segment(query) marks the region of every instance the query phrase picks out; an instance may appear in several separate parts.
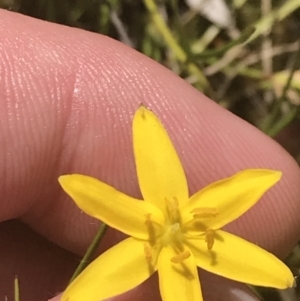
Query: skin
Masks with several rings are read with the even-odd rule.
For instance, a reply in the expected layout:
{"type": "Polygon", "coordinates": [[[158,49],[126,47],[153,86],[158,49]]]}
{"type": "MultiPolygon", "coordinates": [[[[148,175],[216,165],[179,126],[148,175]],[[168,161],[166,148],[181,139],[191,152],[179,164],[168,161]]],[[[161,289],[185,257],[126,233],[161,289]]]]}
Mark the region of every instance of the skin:
{"type": "MultiPolygon", "coordinates": [[[[135,197],[140,197],[135,170],[131,138],[131,122],[133,114],[141,102],[151,108],[159,117],[165,126],[179,154],[186,172],[191,194],[214,181],[246,168],[266,168],[282,170],[284,175],[281,181],[264,196],[259,203],[239,219],[227,227],[228,230],[254,242],[281,257],[286,256],[290,252],[300,236],[300,175],[299,168],[292,158],[275,142],[250,125],[219,106],[162,66],[131,49],[104,36],[41,21],[5,11],[0,11],[0,193],[0,282],[0,300],[6,294],[12,301],[13,279],[16,274],[21,281],[21,301],[60,300],[55,296],[62,291],[79,261],[97,230],[99,223],[81,212],[59,186],[57,180],[60,174],[81,173],[96,177],[124,192],[135,197]]],[[[253,300],[245,286],[201,272],[205,297],[207,301],[226,300],[253,300]]],[[[159,300],[156,275],[135,290],[112,300],[159,300]]],[[[123,235],[109,229],[100,252],[122,239],[123,235]]]]}

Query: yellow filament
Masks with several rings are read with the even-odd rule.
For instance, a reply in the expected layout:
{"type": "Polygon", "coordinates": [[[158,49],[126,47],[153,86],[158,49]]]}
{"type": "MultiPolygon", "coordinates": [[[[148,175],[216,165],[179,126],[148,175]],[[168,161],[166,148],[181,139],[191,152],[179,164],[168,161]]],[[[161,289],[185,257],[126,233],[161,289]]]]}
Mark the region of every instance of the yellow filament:
{"type": "Polygon", "coordinates": [[[166,198],[165,199],[166,206],[169,217],[172,223],[175,223],[180,221],[180,217],[179,206],[178,200],[175,196],[173,199],[175,200],[171,201],[166,198]]]}
{"type": "Polygon", "coordinates": [[[150,218],[151,218],[151,214],[146,214],[145,217],[146,215],[146,219],[145,224],[148,226],[152,225],[152,222],[150,218]]]}
{"type": "Polygon", "coordinates": [[[151,262],[153,258],[152,256],[152,252],[151,247],[148,243],[144,243],[144,251],[146,259],[148,262],[151,262]]]}
{"type": "Polygon", "coordinates": [[[206,232],[205,237],[205,241],[207,244],[208,251],[209,250],[211,250],[214,244],[214,230],[210,229],[207,229],[206,232]]]}
{"type": "Polygon", "coordinates": [[[171,258],[171,262],[176,263],[180,263],[184,261],[186,259],[190,257],[191,253],[187,250],[184,251],[175,256],[171,258]]]}
{"type": "Polygon", "coordinates": [[[151,214],[147,214],[145,215],[146,217],[145,224],[147,228],[149,236],[149,242],[152,246],[153,245],[156,243],[156,239],[157,233],[156,233],[153,221],[151,219],[151,214]]]}
{"type": "Polygon", "coordinates": [[[217,209],[218,208],[203,207],[201,208],[195,208],[189,213],[192,213],[195,219],[196,218],[205,218],[216,217],[219,213],[217,209]]]}

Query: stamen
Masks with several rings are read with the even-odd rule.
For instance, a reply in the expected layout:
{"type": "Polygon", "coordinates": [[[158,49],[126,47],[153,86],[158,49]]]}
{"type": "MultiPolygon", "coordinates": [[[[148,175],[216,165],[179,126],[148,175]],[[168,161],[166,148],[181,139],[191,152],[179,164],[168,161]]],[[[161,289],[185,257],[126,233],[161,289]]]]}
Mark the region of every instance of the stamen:
{"type": "Polygon", "coordinates": [[[174,201],[171,201],[166,198],[165,197],[166,208],[170,219],[172,223],[175,223],[180,221],[180,217],[179,204],[178,199],[175,197],[173,197],[174,201]]]}
{"type": "Polygon", "coordinates": [[[176,209],[180,208],[179,207],[179,202],[177,197],[175,195],[173,198],[175,203],[176,209]]]}
{"type": "Polygon", "coordinates": [[[145,217],[146,215],[146,219],[145,224],[148,226],[152,225],[152,222],[150,218],[151,218],[151,214],[146,214],[145,217]]]}
{"type": "Polygon", "coordinates": [[[191,253],[187,250],[184,251],[175,256],[171,258],[171,262],[176,263],[180,263],[184,261],[186,259],[190,257],[191,253]]]}
{"type": "Polygon", "coordinates": [[[144,243],[144,250],[145,256],[147,261],[150,262],[153,260],[152,254],[151,250],[152,251],[151,247],[148,243],[144,243]]]}
{"type": "Polygon", "coordinates": [[[209,250],[211,250],[214,244],[214,230],[210,229],[207,229],[205,235],[205,241],[207,244],[208,251],[209,250]]]}
{"type": "Polygon", "coordinates": [[[207,207],[204,207],[200,208],[195,208],[189,213],[192,213],[195,219],[196,218],[207,218],[216,217],[219,213],[218,209],[216,208],[207,207]]]}
{"type": "Polygon", "coordinates": [[[156,242],[156,234],[154,222],[151,219],[151,214],[145,214],[146,219],[145,221],[145,225],[146,225],[149,236],[149,238],[148,238],[151,245],[154,245],[156,242]]]}
{"type": "Polygon", "coordinates": [[[166,198],[165,197],[165,201],[168,212],[172,212],[176,209],[173,202],[172,202],[166,198]]]}

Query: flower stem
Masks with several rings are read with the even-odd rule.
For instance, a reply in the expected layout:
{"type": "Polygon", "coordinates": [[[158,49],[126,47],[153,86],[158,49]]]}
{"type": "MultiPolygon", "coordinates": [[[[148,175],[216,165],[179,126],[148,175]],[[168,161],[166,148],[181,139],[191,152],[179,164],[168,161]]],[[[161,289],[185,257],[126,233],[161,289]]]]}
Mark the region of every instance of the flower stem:
{"type": "Polygon", "coordinates": [[[103,223],[99,228],[92,242],[88,248],[84,256],[80,262],[80,263],[74,273],[69,283],[71,283],[86,267],[89,264],[90,260],[91,257],[100,244],[105,233],[107,228],[107,225],[103,223]]]}

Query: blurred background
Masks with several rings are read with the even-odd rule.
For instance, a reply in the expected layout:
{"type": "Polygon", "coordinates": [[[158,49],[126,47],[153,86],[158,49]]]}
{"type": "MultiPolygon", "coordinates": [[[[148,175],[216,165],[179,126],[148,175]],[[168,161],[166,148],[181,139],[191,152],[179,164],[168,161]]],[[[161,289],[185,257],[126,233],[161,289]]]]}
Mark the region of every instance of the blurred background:
{"type": "MultiPolygon", "coordinates": [[[[300,12],[300,0],[130,0],[0,0],[0,7],[9,10],[52,22],[80,28],[109,36],[141,52],[167,67],[225,108],[251,123],[276,140],[300,163],[300,12]]],[[[263,300],[286,301],[300,300],[297,289],[281,293],[268,289],[254,289],[263,300]]],[[[298,279],[300,263],[300,249],[298,245],[286,261],[298,279]]]]}
{"type": "Polygon", "coordinates": [[[152,58],[173,71],[227,109],[251,123],[278,141],[300,162],[300,95],[300,56],[299,52],[300,22],[300,0],[133,0],[0,0],[0,7],[38,18],[107,35],[122,42],[152,58]]]}

